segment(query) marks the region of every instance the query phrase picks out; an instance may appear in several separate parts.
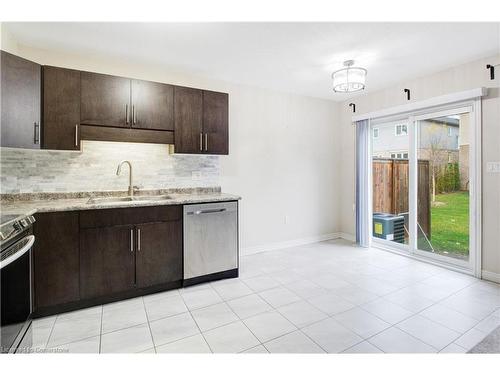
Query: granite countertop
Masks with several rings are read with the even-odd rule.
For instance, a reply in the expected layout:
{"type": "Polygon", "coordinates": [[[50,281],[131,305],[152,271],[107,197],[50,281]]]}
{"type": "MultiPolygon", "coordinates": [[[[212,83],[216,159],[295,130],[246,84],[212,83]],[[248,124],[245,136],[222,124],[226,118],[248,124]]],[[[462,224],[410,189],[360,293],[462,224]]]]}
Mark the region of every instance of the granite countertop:
{"type": "Polygon", "coordinates": [[[240,200],[242,198],[235,195],[223,193],[219,189],[210,188],[206,189],[181,189],[140,191],[134,195],[138,197],[142,197],[151,196],[151,200],[145,198],[141,198],[147,200],[130,201],[94,202],[88,201],[92,198],[127,197],[127,192],[96,192],[74,193],[57,193],[23,194],[2,195],[0,202],[2,215],[31,215],[37,212],[51,212],[119,208],[153,206],[190,204],[240,200]],[[170,199],[154,199],[159,195],[168,195],[170,199]]]}

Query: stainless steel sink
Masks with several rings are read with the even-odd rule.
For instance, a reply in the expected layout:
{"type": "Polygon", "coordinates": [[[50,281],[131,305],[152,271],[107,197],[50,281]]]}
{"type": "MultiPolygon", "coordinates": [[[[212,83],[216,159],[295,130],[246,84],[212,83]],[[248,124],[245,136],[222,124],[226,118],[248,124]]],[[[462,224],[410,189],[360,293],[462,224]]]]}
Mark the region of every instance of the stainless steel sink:
{"type": "Polygon", "coordinates": [[[160,201],[172,199],[172,196],[168,195],[151,195],[147,196],[136,196],[116,197],[90,198],[86,204],[100,204],[98,203],[104,204],[108,203],[108,204],[124,202],[146,201],[149,202],[160,201]]]}

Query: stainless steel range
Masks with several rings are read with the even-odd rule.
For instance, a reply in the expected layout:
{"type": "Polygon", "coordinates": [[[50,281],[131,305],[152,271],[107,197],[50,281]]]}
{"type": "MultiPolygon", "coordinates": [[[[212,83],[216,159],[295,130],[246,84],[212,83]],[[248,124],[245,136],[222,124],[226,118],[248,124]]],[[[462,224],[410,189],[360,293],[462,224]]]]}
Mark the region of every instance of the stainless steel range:
{"type": "Polygon", "coordinates": [[[1,288],[1,353],[15,353],[31,323],[30,317],[32,310],[31,276],[32,272],[32,249],[35,239],[32,232],[32,226],[35,221],[34,217],[30,215],[0,215],[0,266],[1,288]]]}

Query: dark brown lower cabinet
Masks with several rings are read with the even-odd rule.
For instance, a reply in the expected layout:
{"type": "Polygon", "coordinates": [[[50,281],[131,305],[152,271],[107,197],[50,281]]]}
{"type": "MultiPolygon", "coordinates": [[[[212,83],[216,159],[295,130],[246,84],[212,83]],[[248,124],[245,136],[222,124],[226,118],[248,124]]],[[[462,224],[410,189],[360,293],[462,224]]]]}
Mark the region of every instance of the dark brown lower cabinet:
{"type": "Polygon", "coordinates": [[[62,304],[79,300],[79,216],[78,212],[37,213],[33,230],[35,237],[35,242],[33,254],[34,268],[34,303],[35,309],[62,304]]]}
{"type": "Polygon", "coordinates": [[[85,211],[80,214],[80,289],[81,299],[88,299],[109,296],[118,293],[182,280],[183,275],[182,254],[182,225],[181,206],[163,206],[158,207],[124,208],[104,210],[85,211]]]}
{"type": "Polygon", "coordinates": [[[33,231],[35,236],[34,259],[34,303],[36,316],[42,316],[113,301],[167,288],[180,286],[183,278],[182,206],[160,206],[154,207],[123,208],[37,214],[33,231]]]}
{"type": "Polygon", "coordinates": [[[181,280],[183,276],[182,241],[182,225],[180,221],[141,224],[136,227],[137,238],[136,265],[136,282],[138,287],[146,287],[181,280]]]}
{"type": "Polygon", "coordinates": [[[134,230],[133,226],[124,225],[98,228],[82,229],[80,233],[80,293],[82,299],[94,298],[128,290],[133,288],[135,284],[134,230]]]}

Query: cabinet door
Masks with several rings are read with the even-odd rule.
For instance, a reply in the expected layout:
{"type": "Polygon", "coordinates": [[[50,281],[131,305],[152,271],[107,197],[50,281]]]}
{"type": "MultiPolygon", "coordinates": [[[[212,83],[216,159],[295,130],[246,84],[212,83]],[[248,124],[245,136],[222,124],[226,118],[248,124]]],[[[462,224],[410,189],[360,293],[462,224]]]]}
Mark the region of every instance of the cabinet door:
{"type": "Polygon", "coordinates": [[[151,129],[158,130],[165,130],[174,131],[174,90],[172,85],[136,80],[132,80],[132,116],[131,120],[133,128],[151,129]]]}
{"type": "Polygon", "coordinates": [[[1,146],[7,147],[30,148],[35,149],[40,148],[40,109],[41,87],[41,66],[33,62],[21,58],[3,51],[1,51],[1,109],[1,146]]]}
{"type": "Polygon", "coordinates": [[[33,252],[34,268],[34,304],[36,308],[51,306],[79,300],[79,225],[78,212],[57,212],[37,214],[34,226],[35,243],[33,252]]]}
{"type": "Polygon", "coordinates": [[[213,154],[228,154],[228,94],[208,91],[203,91],[203,124],[204,140],[203,148],[206,153],[213,154]]]}
{"type": "Polygon", "coordinates": [[[140,287],[145,287],[170,282],[182,280],[183,265],[182,264],[182,222],[179,220],[166,222],[142,224],[137,226],[137,244],[136,263],[137,285],[140,287]]]}
{"type": "Polygon", "coordinates": [[[80,121],[82,124],[124,127],[130,127],[131,108],[130,101],[131,84],[128,78],[119,77],[87,72],[81,72],[81,117],[80,121]]]}
{"type": "Polygon", "coordinates": [[[202,118],[203,98],[202,91],[197,89],[182,87],[175,87],[174,92],[174,117],[175,133],[174,137],[176,153],[202,153],[203,132],[202,125],[202,118]]]}
{"type": "Polygon", "coordinates": [[[129,290],[133,288],[135,283],[135,269],[134,264],[135,262],[133,226],[114,226],[98,228],[81,229],[80,238],[80,291],[82,299],[98,297],[129,290]]]}
{"type": "Polygon", "coordinates": [[[47,149],[66,150],[78,150],[80,144],[78,130],[77,128],[80,122],[80,71],[48,66],[43,66],[43,148],[47,149]]]}

